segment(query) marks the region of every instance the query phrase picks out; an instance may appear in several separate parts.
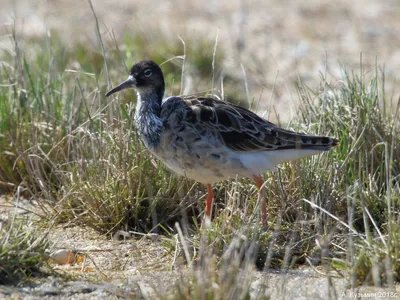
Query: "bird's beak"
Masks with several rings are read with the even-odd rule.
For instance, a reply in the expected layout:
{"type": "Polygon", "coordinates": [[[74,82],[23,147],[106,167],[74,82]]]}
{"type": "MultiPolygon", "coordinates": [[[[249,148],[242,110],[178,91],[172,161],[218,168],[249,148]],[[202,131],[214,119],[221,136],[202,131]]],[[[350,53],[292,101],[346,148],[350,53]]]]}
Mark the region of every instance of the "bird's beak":
{"type": "Polygon", "coordinates": [[[124,89],[131,88],[135,88],[136,86],[136,79],[131,75],[130,75],[127,80],[126,80],[106,93],[106,97],[110,96],[111,95],[124,89]]]}

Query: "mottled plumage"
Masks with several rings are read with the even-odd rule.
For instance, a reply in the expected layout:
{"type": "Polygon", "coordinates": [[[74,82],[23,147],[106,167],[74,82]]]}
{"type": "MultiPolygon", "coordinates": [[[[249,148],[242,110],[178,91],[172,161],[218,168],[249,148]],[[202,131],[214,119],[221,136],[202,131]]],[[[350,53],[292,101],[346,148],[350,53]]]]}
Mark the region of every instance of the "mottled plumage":
{"type": "MultiPolygon", "coordinates": [[[[254,179],[258,187],[262,188],[261,173],[274,168],[277,164],[326,151],[332,147],[338,145],[338,141],[330,137],[305,135],[281,128],[246,109],[214,98],[190,96],[172,96],[162,101],[165,87],[163,74],[158,65],[151,61],[141,61],[133,66],[127,80],[106,94],[107,96],[126,88],[135,88],[137,95],[137,104],[134,118],[136,125],[146,147],[172,170],[181,175],[208,185],[208,196],[206,206],[206,212],[209,217],[211,213],[212,193],[211,184],[237,175],[254,179]]],[[[263,207],[263,221],[266,225],[266,207],[263,207]]],[[[259,192],[265,195],[265,187],[259,192]]]]}

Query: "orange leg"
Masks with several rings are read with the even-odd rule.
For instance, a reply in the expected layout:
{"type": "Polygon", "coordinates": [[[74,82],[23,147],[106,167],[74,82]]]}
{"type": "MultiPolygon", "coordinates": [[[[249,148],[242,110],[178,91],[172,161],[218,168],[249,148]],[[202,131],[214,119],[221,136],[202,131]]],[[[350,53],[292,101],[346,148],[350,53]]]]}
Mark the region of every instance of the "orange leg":
{"type": "Polygon", "coordinates": [[[214,196],[211,184],[207,184],[207,190],[208,192],[206,202],[206,217],[207,215],[210,219],[211,218],[212,208],[213,200],[214,196]]]}
{"type": "Polygon", "coordinates": [[[268,223],[267,216],[267,207],[266,194],[266,190],[263,179],[262,178],[260,175],[256,175],[251,178],[255,181],[255,183],[259,190],[259,194],[258,196],[261,201],[261,215],[262,225],[265,227],[267,227],[268,223]]]}

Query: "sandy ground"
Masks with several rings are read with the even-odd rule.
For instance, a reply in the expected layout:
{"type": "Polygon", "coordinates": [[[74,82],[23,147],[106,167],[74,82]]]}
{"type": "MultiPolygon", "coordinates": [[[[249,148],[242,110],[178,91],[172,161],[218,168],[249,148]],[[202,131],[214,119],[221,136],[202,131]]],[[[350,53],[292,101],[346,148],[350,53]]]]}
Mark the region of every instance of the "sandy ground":
{"type": "MultiPolygon", "coordinates": [[[[394,81],[400,68],[400,2],[396,0],[375,1],[369,0],[311,0],[307,1],[267,0],[232,1],[226,0],[162,1],[140,0],[93,0],[104,38],[109,38],[108,33],[111,29],[121,44],[125,30],[162,33],[167,39],[177,39],[178,35],[185,39],[189,36],[215,40],[218,33],[218,46],[224,49],[226,55],[222,65],[225,72],[242,79],[247,78],[250,97],[261,97],[261,108],[267,108],[272,94],[274,107],[284,120],[295,114],[298,101],[295,89],[295,81],[299,78],[314,89],[320,86],[319,72],[327,73],[329,80],[335,82],[341,78],[340,64],[359,70],[361,51],[365,71],[373,72],[376,59],[380,67],[384,65],[387,78],[387,94],[396,99],[400,93],[394,81]]],[[[107,276],[100,284],[87,282],[84,275],[81,282],[62,283],[53,277],[31,289],[0,287],[0,297],[35,299],[43,298],[50,299],[98,299],[123,297],[133,297],[135,290],[132,283],[142,282],[145,288],[156,282],[166,288],[178,277],[178,271],[171,271],[173,256],[162,244],[160,240],[134,240],[122,242],[109,240],[87,229],[59,227],[53,231],[52,245],[53,249],[78,249],[90,255],[87,264],[90,271],[87,277],[102,278],[102,272],[107,276]]],[[[2,0],[0,14],[0,46],[8,43],[9,24],[15,20],[25,37],[41,37],[52,29],[59,31],[66,47],[73,47],[74,41],[95,43],[95,35],[93,15],[86,1],[2,0]]],[[[258,273],[259,280],[266,282],[272,299],[327,299],[329,292],[327,279],[310,269],[285,273],[258,273]]],[[[335,283],[337,296],[341,299],[349,299],[352,295],[345,288],[345,281],[339,278],[335,283]]],[[[67,272],[79,272],[82,265],[61,267],[67,272]]],[[[9,207],[6,212],[3,200],[0,214],[5,218],[9,216],[9,207]]],[[[245,95],[245,84],[237,87],[239,92],[245,95]]]]}
{"type": "MultiPolygon", "coordinates": [[[[320,73],[327,74],[329,81],[334,83],[342,78],[340,64],[360,72],[360,55],[361,51],[365,72],[375,71],[375,61],[380,67],[385,68],[386,76],[387,95],[394,93],[394,99],[398,98],[400,91],[395,89],[394,81],[400,67],[400,2],[396,0],[338,0],[334,1],[326,0],[293,1],[285,0],[221,0],[191,1],[177,0],[173,1],[129,0],[93,0],[93,4],[98,16],[103,38],[110,39],[109,32],[113,31],[118,42],[122,44],[124,32],[141,32],[149,35],[160,34],[169,40],[177,40],[179,34],[183,39],[194,38],[204,38],[214,41],[218,34],[218,47],[224,50],[225,58],[222,64],[224,72],[240,79],[243,84],[237,86],[237,92],[250,98],[260,99],[260,113],[269,107],[270,99],[283,120],[288,120],[295,114],[298,100],[294,84],[299,78],[315,90],[320,86],[320,73]],[[246,90],[244,77],[248,84],[248,94],[246,90]]],[[[58,30],[66,47],[73,47],[73,41],[79,41],[96,44],[93,16],[87,1],[3,0],[0,12],[0,25],[10,24],[14,19],[25,36],[43,36],[51,29],[58,30]]],[[[1,30],[3,44],[7,39],[6,34],[9,27],[2,25],[1,30]]],[[[137,57],[136,60],[151,59],[147,57],[137,57]]],[[[168,55],[180,55],[183,53],[173,53],[168,55]]]]}
{"type": "MultiPolygon", "coordinates": [[[[53,265],[54,270],[62,276],[51,276],[39,279],[35,279],[27,286],[0,286],[0,299],[122,299],[136,299],[147,294],[151,300],[158,295],[165,296],[178,281],[180,277],[188,275],[188,266],[184,261],[183,253],[177,254],[165,245],[171,243],[171,239],[163,236],[151,237],[140,237],[123,240],[109,239],[90,229],[63,224],[52,228],[48,237],[50,242],[48,252],[51,253],[57,250],[74,250],[84,254],[86,258],[84,262],[70,265],[53,265]]],[[[265,286],[265,292],[261,299],[330,299],[343,299],[362,298],[355,293],[365,293],[365,297],[373,299],[400,299],[400,287],[396,286],[395,290],[373,287],[362,287],[352,290],[348,288],[347,280],[336,273],[329,279],[324,274],[324,269],[320,267],[312,268],[305,266],[294,270],[284,271],[278,270],[262,271],[255,271],[255,279],[252,283],[252,293],[265,286]],[[389,292],[393,296],[381,297],[389,292]]],[[[35,206],[27,200],[18,201],[19,208],[15,208],[16,200],[11,198],[0,197],[0,223],[8,222],[15,213],[17,217],[27,216],[26,210],[36,210],[35,206]]]]}

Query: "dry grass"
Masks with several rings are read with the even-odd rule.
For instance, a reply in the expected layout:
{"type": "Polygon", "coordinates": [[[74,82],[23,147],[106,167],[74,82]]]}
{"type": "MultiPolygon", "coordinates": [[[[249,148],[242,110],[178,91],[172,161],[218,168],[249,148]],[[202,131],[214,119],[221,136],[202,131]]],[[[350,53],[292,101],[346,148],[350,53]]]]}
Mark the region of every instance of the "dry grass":
{"type": "Polygon", "coordinates": [[[38,277],[50,273],[50,270],[45,268],[45,261],[46,259],[45,250],[48,245],[47,235],[48,231],[47,229],[41,232],[38,225],[30,217],[21,217],[14,214],[8,222],[0,221],[0,284],[19,284],[25,282],[33,277],[38,277]]]}
{"type": "MultiPolygon", "coordinates": [[[[203,188],[191,181],[179,179],[148,154],[141,144],[131,121],[132,105],[126,94],[115,102],[106,102],[104,95],[107,80],[119,77],[122,62],[132,63],[136,57],[151,57],[161,64],[166,56],[178,58],[163,66],[171,93],[176,94],[187,84],[189,79],[182,80],[181,65],[198,70],[193,80],[201,82],[206,94],[214,83],[220,96],[235,92],[225,83],[213,67],[225,54],[208,39],[199,41],[184,40],[186,48],[179,42],[172,45],[166,37],[161,35],[127,37],[124,43],[102,41],[99,49],[82,44],[73,49],[64,49],[56,33],[42,39],[24,41],[26,49],[19,42],[19,33],[13,30],[13,51],[2,55],[0,107],[0,184],[2,190],[12,193],[23,189],[26,197],[37,200],[43,220],[65,222],[86,226],[109,236],[120,230],[127,232],[158,232],[166,235],[165,243],[176,255],[184,257],[190,268],[167,297],[228,299],[233,296],[241,299],[256,298],[264,293],[264,289],[252,290],[251,283],[254,279],[254,265],[260,269],[280,268],[286,270],[300,264],[323,265],[327,274],[333,270],[346,273],[352,287],[362,284],[391,285],[400,279],[398,258],[399,206],[400,190],[399,175],[400,146],[398,114],[399,104],[385,92],[385,73],[376,64],[374,72],[364,72],[362,63],[358,74],[344,70],[340,81],[326,75],[322,76],[320,88],[309,88],[300,82],[297,95],[303,104],[297,116],[284,126],[311,133],[335,136],[341,140],[340,147],[325,154],[282,166],[276,172],[266,174],[270,207],[270,228],[264,232],[258,224],[258,208],[256,188],[246,179],[216,184],[216,208],[211,230],[200,230],[203,188]],[[181,223],[182,231],[177,233],[175,222],[181,223]],[[158,44],[156,52],[153,46],[156,40],[158,44]]],[[[36,243],[41,250],[46,244],[39,243],[19,226],[0,231],[10,237],[5,240],[16,248],[1,248],[5,256],[14,253],[23,258],[15,261],[26,274],[32,274],[28,249],[36,243]]],[[[40,264],[40,257],[33,255],[34,265],[40,264]]]]}

